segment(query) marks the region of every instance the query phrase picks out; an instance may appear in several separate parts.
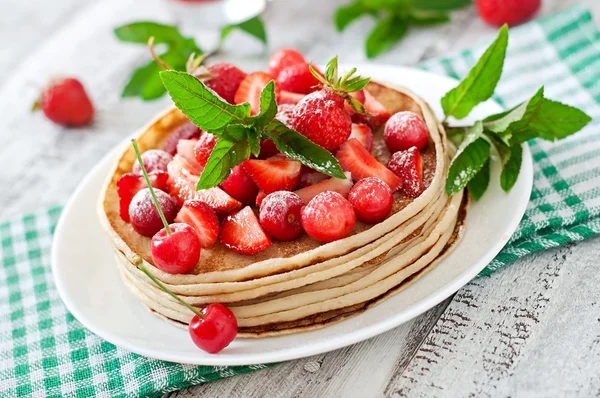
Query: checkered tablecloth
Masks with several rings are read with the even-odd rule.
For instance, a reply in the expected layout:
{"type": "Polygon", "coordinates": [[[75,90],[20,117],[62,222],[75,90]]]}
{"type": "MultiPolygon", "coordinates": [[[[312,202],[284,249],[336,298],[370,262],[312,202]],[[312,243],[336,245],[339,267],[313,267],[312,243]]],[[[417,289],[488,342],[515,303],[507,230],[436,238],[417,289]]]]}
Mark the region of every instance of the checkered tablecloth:
{"type": "MultiPolygon", "coordinates": [[[[50,268],[50,250],[52,236],[61,208],[54,207],[0,224],[0,396],[93,397],[158,396],[164,393],[196,384],[261,369],[266,366],[224,367],[191,366],[152,360],[118,348],[87,331],[64,307],[53,284],[50,268]]],[[[530,143],[534,159],[534,188],[526,214],[517,231],[507,246],[483,273],[488,274],[510,262],[529,253],[590,237],[600,232],[600,36],[587,11],[581,8],[574,8],[554,16],[533,22],[511,31],[510,45],[504,74],[495,99],[508,107],[527,99],[540,85],[545,85],[547,96],[579,107],[595,119],[584,131],[561,142],[551,143],[536,141],[530,143]]],[[[483,50],[483,46],[460,54],[427,63],[424,68],[459,78],[466,73],[483,50]]]]}

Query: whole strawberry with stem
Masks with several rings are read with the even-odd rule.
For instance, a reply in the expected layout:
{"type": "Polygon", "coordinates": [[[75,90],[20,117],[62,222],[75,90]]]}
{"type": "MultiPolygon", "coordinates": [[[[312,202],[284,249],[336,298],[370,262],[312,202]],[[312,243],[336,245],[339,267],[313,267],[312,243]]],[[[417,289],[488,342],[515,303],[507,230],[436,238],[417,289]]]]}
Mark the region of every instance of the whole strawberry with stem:
{"type": "Polygon", "coordinates": [[[88,124],[93,120],[95,113],[94,107],[81,82],[74,78],[60,78],[52,81],[42,92],[39,99],[33,104],[33,111],[41,109],[45,116],[54,123],[65,126],[81,127],[88,124]]]}
{"type": "Polygon", "coordinates": [[[324,77],[310,65],[310,71],[321,84],[322,88],[304,97],[295,107],[290,118],[290,126],[316,144],[330,151],[334,151],[349,138],[352,130],[352,121],[343,104],[347,103],[356,113],[366,113],[363,105],[350,94],[363,89],[371,79],[354,76],[357,68],[353,68],[343,76],[338,76],[338,60],[336,56],[328,63],[324,77]]]}
{"type": "Polygon", "coordinates": [[[235,339],[238,330],[237,319],[231,310],[222,304],[217,303],[209,304],[200,311],[183,300],[171,291],[162,283],[152,275],[144,265],[140,257],[134,258],[134,265],[147,276],[161,289],[187,308],[195,314],[188,325],[188,330],[194,344],[201,349],[209,353],[217,353],[224,349],[235,339]]]}

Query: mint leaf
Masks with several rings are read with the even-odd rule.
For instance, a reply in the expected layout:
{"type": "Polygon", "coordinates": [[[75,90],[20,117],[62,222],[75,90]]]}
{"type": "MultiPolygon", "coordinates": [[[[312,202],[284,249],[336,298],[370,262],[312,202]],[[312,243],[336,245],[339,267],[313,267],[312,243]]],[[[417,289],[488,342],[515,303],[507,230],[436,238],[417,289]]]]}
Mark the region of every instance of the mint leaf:
{"type": "Polygon", "coordinates": [[[224,127],[231,123],[245,124],[249,120],[250,110],[250,105],[246,103],[239,105],[232,105],[224,101],[195,77],[183,72],[171,71],[161,71],[160,76],[166,89],[178,108],[193,122],[202,129],[208,131],[218,136],[224,127]]]}
{"type": "Polygon", "coordinates": [[[352,3],[345,6],[340,6],[336,11],[334,17],[334,21],[336,28],[339,32],[343,31],[346,27],[369,11],[365,8],[360,0],[356,0],[356,1],[352,3]]]}
{"type": "Polygon", "coordinates": [[[219,47],[221,47],[225,39],[229,36],[231,32],[237,29],[245,32],[254,37],[266,45],[267,43],[267,35],[265,27],[263,22],[260,16],[256,16],[247,20],[237,24],[233,24],[226,26],[222,28],[221,33],[219,47]]]}
{"type": "Polygon", "coordinates": [[[478,121],[474,126],[470,128],[455,155],[450,166],[445,188],[448,195],[454,195],[464,188],[467,184],[483,166],[490,154],[490,145],[482,136],[484,131],[482,122],[478,121]]]}
{"type": "Polygon", "coordinates": [[[413,7],[418,9],[436,11],[448,11],[465,7],[472,4],[472,0],[419,0],[414,2],[413,7]]]}
{"type": "Polygon", "coordinates": [[[255,120],[255,124],[258,128],[262,128],[268,125],[271,120],[276,116],[277,112],[277,106],[275,90],[275,84],[272,79],[265,87],[261,92],[260,101],[260,113],[252,118],[255,120]]]}
{"type": "Polygon", "coordinates": [[[275,118],[265,129],[264,134],[267,138],[271,138],[279,150],[291,159],[298,160],[307,166],[313,169],[333,177],[344,179],[345,177],[344,173],[336,159],[330,152],[315,144],[299,133],[289,128],[275,118]]]}
{"type": "Polygon", "coordinates": [[[509,192],[512,188],[516,182],[519,174],[522,162],[522,149],[521,145],[515,145],[510,148],[510,156],[507,162],[504,164],[500,179],[500,183],[502,188],[505,192],[509,192]]]}
{"type": "Polygon", "coordinates": [[[474,200],[479,200],[486,190],[489,184],[490,176],[490,159],[488,158],[482,167],[468,183],[467,186],[469,191],[474,200]]]}
{"type": "Polygon", "coordinates": [[[210,156],[197,184],[196,190],[208,189],[218,185],[228,177],[231,171],[231,168],[241,163],[250,157],[250,149],[247,140],[234,140],[224,136],[220,136],[210,156]]]}
{"type": "Polygon", "coordinates": [[[453,116],[458,119],[466,117],[476,105],[490,98],[493,94],[496,86],[501,76],[508,42],[508,29],[506,25],[500,29],[498,37],[488,48],[476,64],[471,70],[466,78],[455,88],[451,90],[443,97],[441,101],[446,117],[453,116]]]}
{"type": "Polygon", "coordinates": [[[371,59],[390,49],[407,34],[408,27],[406,21],[399,19],[395,15],[390,15],[379,21],[373,29],[368,35],[366,41],[365,46],[367,58],[371,59]]]}
{"type": "Polygon", "coordinates": [[[176,26],[162,24],[149,21],[138,21],[115,28],[114,31],[115,36],[121,41],[141,44],[146,45],[150,37],[154,36],[154,44],[160,44],[165,43],[174,46],[185,46],[185,38],[181,35],[176,26]]]}
{"type": "Polygon", "coordinates": [[[511,156],[510,145],[503,140],[503,138],[493,132],[489,131],[485,131],[485,136],[489,139],[496,149],[500,157],[501,163],[503,167],[507,163],[511,156]]]}
{"type": "Polygon", "coordinates": [[[423,26],[427,26],[436,25],[441,23],[445,23],[450,21],[449,15],[445,13],[424,11],[412,10],[408,18],[408,22],[412,25],[423,26]]]}

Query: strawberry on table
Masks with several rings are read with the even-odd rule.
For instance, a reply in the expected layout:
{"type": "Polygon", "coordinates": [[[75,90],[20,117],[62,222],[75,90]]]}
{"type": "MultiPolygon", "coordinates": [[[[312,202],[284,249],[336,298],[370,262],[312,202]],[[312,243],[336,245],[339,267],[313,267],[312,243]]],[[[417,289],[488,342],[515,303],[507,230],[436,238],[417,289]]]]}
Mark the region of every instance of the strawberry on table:
{"type": "MultiPolygon", "coordinates": [[[[256,116],[260,111],[260,96],[262,91],[265,87],[273,78],[268,73],[258,71],[260,72],[254,72],[246,76],[237,89],[234,100],[235,104],[241,104],[247,102],[251,105],[251,114],[256,116]]],[[[275,89],[276,97],[279,97],[279,88],[277,84],[275,84],[275,89]]]]}
{"type": "Polygon", "coordinates": [[[512,26],[517,25],[532,18],[539,9],[541,5],[541,0],[476,0],[476,5],[480,16],[485,22],[492,26],[500,27],[505,24],[512,26]]]}
{"type": "Polygon", "coordinates": [[[346,171],[346,179],[330,178],[321,181],[312,185],[305,187],[294,192],[296,194],[307,204],[317,195],[323,192],[331,191],[339,193],[344,197],[347,197],[353,186],[352,178],[350,173],[346,171]]]}
{"type": "Polygon", "coordinates": [[[268,71],[271,76],[276,79],[278,78],[281,71],[286,68],[294,65],[301,64],[306,64],[306,60],[304,59],[303,55],[296,50],[290,48],[286,48],[276,51],[271,57],[268,62],[268,71]]]}
{"type": "Polygon", "coordinates": [[[52,81],[42,92],[40,98],[35,102],[33,110],[41,109],[46,117],[53,122],[60,125],[77,127],[87,125],[93,120],[95,113],[94,107],[85,90],[80,81],[74,78],[65,78],[52,81]]]}
{"type": "Polygon", "coordinates": [[[429,138],[429,133],[426,125],[422,118],[410,111],[406,111],[396,113],[386,122],[384,132],[384,140],[390,152],[394,152],[408,149],[414,146],[419,150],[423,150],[426,146],[429,138]]]}
{"type": "Polygon", "coordinates": [[[198,200],[191,200],[184,203],[174,219],[175,222],[188,224],[193,228],[200,242],[200,246],[203,248],[207,248],[216,243],[220,229],[219,220],[215,212],[210,206],[203,202],[198,200]]]}
{"type": "Polygon", "coordinates": [[[266,160],[251,159],[246,161],[242,164],[244,169],[261,190],[268,194],[276,191],[285,190],[292,191],[298,184],[302,169],[302,165],[299,161],[289,160],[270,159],[266,160]]]}
{"type": "Polygon", "coordinates": [[[200,137],[194,147],[193,152],[195,160],[203,167],[205,166],[218,140],[216,136],[208,132],[204,132],[200,137]]]}
{"type": "Polygon", "coordinates": [[[355,184],[348,195],[348,199],[353,206],[357,217],[361,222],[374,224],[383,221],[389,214],[392,208],[394,200],[392,191],[387,184],[380,179],[375,177],[368,177],[361,180],[355,184]]]}
{"type": "Polygon", "coordinates": [[[217,76],[205,81],[206,86],[214,91],[226,101],[233,104],[235,99],[235,95],[241,83],[247,75],[247,74],[235,66],[229,63],[218,63],[207,67],[210,73],[217,76]]]}
{"type": "Polygon", "coordinates": [[[388,168],[391,170],[403,180],[401,191],[409,197],[414,198],[418,197],[424,190],[423,175],[423,167],[421,154],[416,147],[412,147],[407,150],[394,153],[388,163],[388,168]]]}
{"type": "Polygon", "coordinates": [[[302,226],[308,235],[322,243],[326,243],[345,238],[350,235],[354,227],[356,220],[356,216],[352,204],[337,192],[328,191],[319,194],[312,199],[303,209],[301,214],[302,226]]]}
{"type": "Polygon", "coordinates": [[[277,191],[266,196],[260,206],[259,218],[262,226],[271,236],[279,240],[286,241],[293,240],[303,233],[301,222],[301,209],[304,205],[303,201],[299,196],[294,193],[286,191],[277,191]]]}
{"type": "Polygon", "coordinates": [[[264,250],[271,246],[272,242],[261,226],[258,219],[252,209],[248,205],[241,210],[228,215],[221,226],[221,235],[220,239],[223,244],[230,249],[240,254],[252,255],[264,250]]]}
{"type": "MultiPolygon", "coordinates": [[[[142,189],[147,187],[147,184],[143,177],[143,176],[132,173],[127,173],[122,175],[116,183],[117,189],[117,193],[119,197],[120,215],[125,222],[130,222],[129,207],[132,200],[136,193],[142,189]]],[[[167,183],[170,175],[166,172],[155,172],[149,176],[152,186],[162,190],[166,189],[167,183]]]]}
{"type": "Polygon", "coordinates": [[[223,190],[235,199],[246,205],[250,205],[255,203],[258,192],[258,187],[246,172],[241,165],[237,165],[232,170],[228,178],[223,181],[222,186],[223,190]]]}
{"type": "Polygon", "coordinates": [[[372,131],[370,127],[364,124],[360,124],[352,123],[352,131],[348,139],[355,138],[366,148],[368,152],[372,151],[373,140],[373,136],[372,131]]]}
{"type": "Polygon", "coordinates": [[[171,155],[175,155],[177,149],[177,145],[180,139],[189,139],[200,136],[201,131],[192,121],[188,121],[185,123],[172,133],[170,135],[167,139],[164,145],[164,150],[171,155]]]}

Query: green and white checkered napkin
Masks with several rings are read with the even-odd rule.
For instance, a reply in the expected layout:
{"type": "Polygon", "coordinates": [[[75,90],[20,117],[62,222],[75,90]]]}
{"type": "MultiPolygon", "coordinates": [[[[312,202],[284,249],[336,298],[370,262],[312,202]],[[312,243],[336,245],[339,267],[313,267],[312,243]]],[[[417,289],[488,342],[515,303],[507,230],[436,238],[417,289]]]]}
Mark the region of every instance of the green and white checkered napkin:
{"type": "MultiPolygon", "coordinates": [[[[50,250],[52,234],[61,209],[56,207],[0,224],[0,396],[78,396],[155,396],[192,385],[259,369],[266,366],[225,367],[191,366],[152,360],[120,349],[89,332],[65,309],[54,286],[50,271],[50,250]]],[[[595,119],[585,130],[563,141],[552,143],[536,141],[530,143],[534,158],[534,187],[526,214],[512,240],[482,274],[487,274],[524,255],[600,234],[600,36],[588,12],[582,8],[573,8],[554,16],[533,22],[511,31],[508,57],[496,99],[508,107],[523,101],[544,84],[549,97],[581,108],[595,119]]],[[[464,76],[485,47],[479,47],[454,56],[430,62],[423,68],[457,77],[464,76]]]]}

